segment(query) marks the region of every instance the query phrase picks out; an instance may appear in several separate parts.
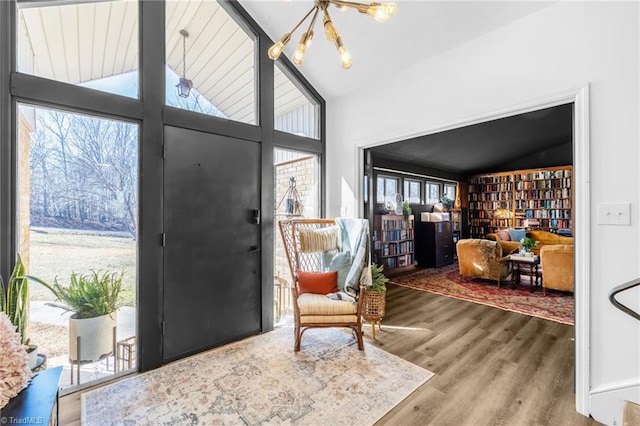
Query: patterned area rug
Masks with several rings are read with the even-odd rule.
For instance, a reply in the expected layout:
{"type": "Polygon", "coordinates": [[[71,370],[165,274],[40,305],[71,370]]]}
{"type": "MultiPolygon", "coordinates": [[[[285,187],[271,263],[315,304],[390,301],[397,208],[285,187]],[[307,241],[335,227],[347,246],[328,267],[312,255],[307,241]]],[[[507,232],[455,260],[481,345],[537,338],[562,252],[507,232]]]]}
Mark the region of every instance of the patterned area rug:
{"type": "Polygon", "coordinates": [[[424,269],[392,279],[392,283],[402,286],[481,304],[558,322],[573,325],[574,321],[574,298],[572,293],[549,291],[545,297],[539,288],[531,294],[529,280],[524,277],[519,287],[512,289],[510,283],[504,284],[499,289],[495,281],[486,280],[460,276],[457,263],[442,268],[424,269]]]}
{"type": "Polygon", "coordinates": [[[300,353],[293,352],[293,331],[291,327],[280,327],[274,331],[215,349],[83,394],[82,399],[82,424],[91,425],[263,425],[368,425],[374,423],[434,374],[428,371],[368,344],[363,352],[358,350],[353,336],[336,329],[312,329],[305,332],[300,353]]]}

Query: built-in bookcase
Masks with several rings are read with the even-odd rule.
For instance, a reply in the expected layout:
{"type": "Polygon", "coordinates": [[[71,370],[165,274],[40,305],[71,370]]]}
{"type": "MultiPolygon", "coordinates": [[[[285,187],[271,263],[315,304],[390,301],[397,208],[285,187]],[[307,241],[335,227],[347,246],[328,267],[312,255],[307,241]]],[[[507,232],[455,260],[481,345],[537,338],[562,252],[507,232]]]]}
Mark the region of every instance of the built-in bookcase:
{"type": "Polygon", "coordinates": [[[379,265],[383,265],[385,272],[390,272],[395,269],[414,267],[415,263],[414,240],[414,216],[411,214],[407,220],[401,215],[375,215],[374,220],[374,227],[372,232],[373,252],[373,261],[379,265]]]}
{"type": "Polygon", "coordinates": [[[537,228],[547,230],[572,229],[572,165],[541,169],[518,170],[507,172],[474,176],[469,181],[469,203],[470,233],[472,238],[479,238],[498,229],[511,228],[537,228]]]}

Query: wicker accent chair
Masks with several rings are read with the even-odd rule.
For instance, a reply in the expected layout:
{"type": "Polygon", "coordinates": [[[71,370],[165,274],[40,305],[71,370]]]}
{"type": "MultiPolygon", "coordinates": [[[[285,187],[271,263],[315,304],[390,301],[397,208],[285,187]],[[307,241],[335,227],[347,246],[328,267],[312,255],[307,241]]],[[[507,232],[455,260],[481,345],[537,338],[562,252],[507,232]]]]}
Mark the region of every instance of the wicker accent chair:
{"type": "Polygon", "coordinates": [[[328,251],[333,251],[319,245],[311,248],[315,244],[304,241],[310,233],[319,232],[325,234],[335,232],[338,239],[338,229],[334,219],[292,219],[280,221],[279,226],[292,277],[294,282],[291,289],[294,318],[295,336],[294,351],[300,351],[301,339],[304,332],[309,328],[326,327],[335,327],[350,328],[356,338],[359,350],[364,350],[362,331],[363,287],[360,285],[360,296],[356,304],[347,301],[330,299],[327,295],[307,293],[299,294],[298,276],[297,271],[314,272],[323,272],[322,265],[323,254],[328,251]]]}

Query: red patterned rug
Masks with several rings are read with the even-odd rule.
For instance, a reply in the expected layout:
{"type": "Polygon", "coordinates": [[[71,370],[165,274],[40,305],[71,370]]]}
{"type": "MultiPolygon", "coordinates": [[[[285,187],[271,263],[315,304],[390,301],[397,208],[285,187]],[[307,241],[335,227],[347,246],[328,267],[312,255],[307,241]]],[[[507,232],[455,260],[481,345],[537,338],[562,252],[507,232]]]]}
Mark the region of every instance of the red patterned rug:
{"type": "Polygon", "coordinates": [[[441,268],[424,269],[408,274],[390,279],[393,284],[498,308],[571,325],[574,325],[574,299],[573,294],[548,290],[546,297],[539,288],[531,294],[529,283],[525,278],[519,287],[512,289],[510,283],[504,283],[499,289],[495,281],[459,276],[457,263],[441,268]]]}

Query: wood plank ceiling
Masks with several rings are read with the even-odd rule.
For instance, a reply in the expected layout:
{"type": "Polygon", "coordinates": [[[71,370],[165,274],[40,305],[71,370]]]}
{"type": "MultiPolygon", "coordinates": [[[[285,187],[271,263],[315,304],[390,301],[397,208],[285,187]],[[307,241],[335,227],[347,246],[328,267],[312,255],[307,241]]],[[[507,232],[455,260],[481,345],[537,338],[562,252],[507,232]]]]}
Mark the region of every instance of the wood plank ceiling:
{"type": "MultiPolygon", "coordinates": [[[[18,50],[24,54],[19,59],[19,69],[46,78],[77,84],[138,70],[138,0],[117,0],[105,2],[71,4],[67,3],[43,7],[41,2],[37,7],[20,7],[20,30],[28,41],[26,46],[19,46],[18,50]]],[[[166,1],[166,65],[181,77],[183,73],[183,40],[178,31],[185,28],[190,34],[186,41],[186,77],[193,81],[195,89],[222,112],[227,118],[251,124],[257,123],[256,56],[255,51],[257,44],[252,35],[247,34],[217,2],[212,0],[193,0],[189,1],[166,1]]],[[[287,77],[278,71],[276,83],[283,98],[277,101],[276,117],[309,102],[287,77]]]]}

